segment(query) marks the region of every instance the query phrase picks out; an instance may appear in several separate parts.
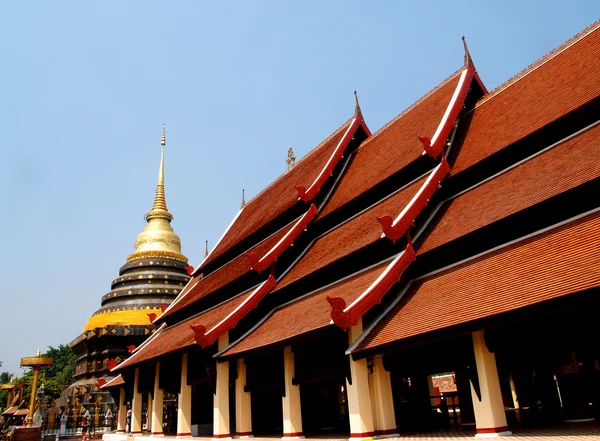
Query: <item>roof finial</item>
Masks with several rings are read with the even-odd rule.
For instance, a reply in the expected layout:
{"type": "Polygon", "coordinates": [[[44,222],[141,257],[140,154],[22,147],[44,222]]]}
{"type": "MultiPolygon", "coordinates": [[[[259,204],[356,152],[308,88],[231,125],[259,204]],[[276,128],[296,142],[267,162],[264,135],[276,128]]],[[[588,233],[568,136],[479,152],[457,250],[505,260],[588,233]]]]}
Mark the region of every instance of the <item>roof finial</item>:
{"type": "Polygon", "coordinates": [[[206,240],[205,256],[205,258],[208,257],[209,253],[208,244],[208,240],[206,240]]]}
{"type": "Polygon", "coordinates": [[[246,190],[242,189],[242,200],[240,209],[243,209],[244,208],[246,204],[245,199],[245,194],[244,196],[245,191],[246,190]]]}
{"type": "Polygon", "coordinates": [[[146,221],[154,217],[161,217],[170,220],[172,219],[172,215],[168,211],[164,189],[164,147],[166,144],[166,126],[163,124],[161,140],[161,159],[159,168],[158,179],[155,197],[151,211],[146,216],[146,221]]]}
{"type": "Polygon", "coordinates": [[[288,150],[286,161],[288,169],[288,171],[292,169],[295,165],[295,162],[296,158],[293,150],[291,146],[290,146],[288,150]]]}
{"type": "Polygon", "coordinates": [[[355,114],[358,115],[362,115],[362,114],[358,98],[357,92],[355,89],[354,92],[356,105],[355,103],[355,114]]]}
{"type": "Polygon", "coordinates": [[[472,59],[464,36],[463,34],[462,39],[464,47],[464,61],[465,67],[467,67],[473,64],[472,59]]]}

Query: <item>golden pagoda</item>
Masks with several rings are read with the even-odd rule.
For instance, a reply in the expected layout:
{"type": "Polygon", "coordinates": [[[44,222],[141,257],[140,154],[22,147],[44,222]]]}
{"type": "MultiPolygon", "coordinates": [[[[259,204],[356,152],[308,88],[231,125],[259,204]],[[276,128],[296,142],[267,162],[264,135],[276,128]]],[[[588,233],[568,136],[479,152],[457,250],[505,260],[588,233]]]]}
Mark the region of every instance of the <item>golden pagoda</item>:
{"type": "MultiPolygon", "coordinates": [[[[153,322],[175,298],[190,278],[188,260],[181,252],[181,240],[171,226],[173,215],[168,211],[165,194],[164,173],[164,153],[166,142],[166,133],[163,125],[161,141],[161,156],[155,196],[151,210],[145,215],[146,225],[135,241],[133,253],[126,258],[126,263],[120,268],[118,277],[112,281],[110,291],[101,298],[101,307],[90,317],[79,336],[70,343],[70,347],[77,355],[75,381],[62,396],[73,400],[75,394],[84,407],[86,402],[93,403],[101,393],[103,397],[107,392],[99,392],[98,385],[113,378],[109,371],[110,360],[121,361],[128,357],[132,349],[142,343],[155,329],[153,322]]],[[[111,397],[105,396],[104,403],[112,402],[111,397]]]]}

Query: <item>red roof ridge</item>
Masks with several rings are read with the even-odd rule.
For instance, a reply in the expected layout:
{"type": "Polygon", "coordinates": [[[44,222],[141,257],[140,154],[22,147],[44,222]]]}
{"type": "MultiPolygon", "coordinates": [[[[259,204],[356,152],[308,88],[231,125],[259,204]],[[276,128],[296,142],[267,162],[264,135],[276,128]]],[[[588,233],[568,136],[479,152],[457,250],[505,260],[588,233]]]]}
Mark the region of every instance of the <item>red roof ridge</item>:
{"type": "MultiPolygon", "coordinates": [[[[328,142],[332,139],[345,128],[345,126],[349,125],[355,117],[354,113],[351,118],[349,118],[325,139],[312,149],[296,162],[294,167],[296,167],[303,161],[307,158],[314,152],[319,149],[328,142]]],[[[273,180],[271,183],[266,186],[258,193],[246,202],[245,209],[254,200],[268,189],[280,179],[288,173],[290,172],[287,169],[286,171],[273,180]]]]}
{"type": "Polygon", "coordinates": [[[466,66],[464,65],[459,68],[437,85],[431,89],[425,94],[418,99],[406,108],[386,124],[376,131],[359,146],[354,153],[365,146],[371,141],[376,138],[376,136],[392,125],[405,115],[411,111],[428,98],[447,84],[452,80],[458,75],[462,73],[466,66]]]}
{"type": "Polygon", "coordinates": [[[575,44],[587,37],[600,28],[600,20],[596,21],[541,57],[494,89],[480,99],[473,108],[474,109],[482,105],[490,99],[505,90],[554,58],[562,53],[575,44]]]}

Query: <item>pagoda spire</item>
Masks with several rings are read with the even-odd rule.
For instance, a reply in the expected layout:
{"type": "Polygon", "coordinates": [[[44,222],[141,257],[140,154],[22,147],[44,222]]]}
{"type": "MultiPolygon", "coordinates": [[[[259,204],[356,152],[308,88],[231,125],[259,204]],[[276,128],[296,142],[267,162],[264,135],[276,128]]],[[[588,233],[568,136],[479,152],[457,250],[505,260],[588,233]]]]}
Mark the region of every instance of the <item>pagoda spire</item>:
{"type": "Polygon", "coordinates": [[[206,240],[205,254],[205,258],[207,258],[209,254],[208,244],[208,240],[206,240]]]}
{"type": "Polygon", "coordinates": [[[161,140],[161,157],[159,169],[158,178],[154,202],[151,211],[146,216],[146,221],[154,217],[161,217],[170,220],[172,219],[172,215],[168,211],[164,188],[164,148],[166,144],[166,126],[163,124],[161,140]]]}
{"type": "Polygon", "coordinates": [[[161,140],[161,157],[155,196],[152,208],[145,216],[147,223],[144,229],[137,237],[134,247],[134,253],[128,256],[128,260],[142,257],[157,256],[168,257],[173,258],[187,262],[187,258],[181,254],[181,242],[179,237],[174,233],[171,223],[173,217],[167,208],[164,185],[164,153],[166,142],[166,129],[163,124],[161,140]]]}

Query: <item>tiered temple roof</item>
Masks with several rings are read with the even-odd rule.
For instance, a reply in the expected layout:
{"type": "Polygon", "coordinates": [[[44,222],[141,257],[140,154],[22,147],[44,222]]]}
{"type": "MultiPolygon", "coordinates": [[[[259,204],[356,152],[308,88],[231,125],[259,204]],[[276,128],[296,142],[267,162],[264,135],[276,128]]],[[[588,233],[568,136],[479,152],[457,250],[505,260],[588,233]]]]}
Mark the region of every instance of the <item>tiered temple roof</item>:
{"type": "Polygon", "coordinates": [[[482,322],[600,286],[600,264],[593,254],[598,228],[598,201],[577,197],[599,188],[600,167],[595,154],[600,148],[600,81],[600,24],[596,23],[498,88],[488,93],[466,49],[464,66],[374,134],[367,127],[357,101],[356,114],[292,168],[245,205],[173,304],[155,323],[163,326],[156,335],[115,370],[120,371],[159,359],[166,354],[209,346],[228,331],[230,344],[213,356],[221,361],[280,349],[284,346],[321,337],[323,331],[339,333],[363,320],[364,333],[346,352],[357,358],[380,352],[409,339],[476,329],[482,322]]]}

